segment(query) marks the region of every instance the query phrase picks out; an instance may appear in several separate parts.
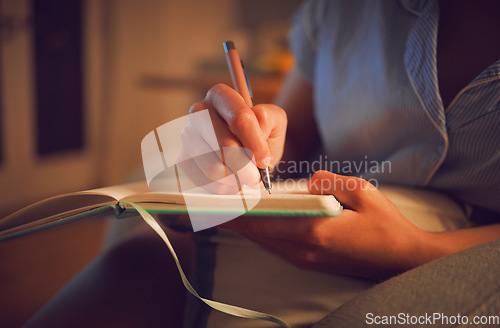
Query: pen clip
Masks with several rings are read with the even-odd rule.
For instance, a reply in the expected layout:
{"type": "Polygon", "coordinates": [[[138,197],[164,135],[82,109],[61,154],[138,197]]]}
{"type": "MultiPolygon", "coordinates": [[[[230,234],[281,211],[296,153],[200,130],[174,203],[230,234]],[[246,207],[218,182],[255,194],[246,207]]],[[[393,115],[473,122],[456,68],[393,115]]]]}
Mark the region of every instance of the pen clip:
{"type": "Polygon", "coordinates": [[[240,60],[243,71],[247,85],[250,97],[253,104],[254,99],[253,98],[253,94],[249,79],[248,80],[248,75],[247,75],[245,67],[242,60],[240,60]]]}

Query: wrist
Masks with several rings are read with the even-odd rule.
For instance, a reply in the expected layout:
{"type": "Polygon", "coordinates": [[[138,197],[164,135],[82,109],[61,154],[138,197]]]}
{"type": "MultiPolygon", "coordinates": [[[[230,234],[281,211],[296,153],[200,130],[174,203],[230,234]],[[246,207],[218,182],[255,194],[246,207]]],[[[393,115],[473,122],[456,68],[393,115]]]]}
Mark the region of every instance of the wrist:
{"type": "Polygon", "coordinates": [[[417,231],[415,241],[413,246],[411,246],[410,257],[408,265],[408,270],[419,266],[437,259],[445,256],[450,253],[446,248],[443,240],[443,235],[440,233],[426,231],[416,228],[417,231]]]}

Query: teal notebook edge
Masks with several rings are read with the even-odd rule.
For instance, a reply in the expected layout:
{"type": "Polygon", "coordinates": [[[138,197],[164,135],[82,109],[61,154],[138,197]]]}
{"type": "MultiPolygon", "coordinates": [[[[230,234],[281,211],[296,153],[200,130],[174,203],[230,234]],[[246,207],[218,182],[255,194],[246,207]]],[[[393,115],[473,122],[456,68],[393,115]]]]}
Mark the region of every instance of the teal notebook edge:
{"type": "MultiPolygon", "coordinates": [[[[36,232],[87,218],[103,216],[113,216],[118,219],[124,219],[140,215],[134,208],[130,208],[118,201],[114,204],[104,205],[81,213],[31,227],[9,233],[7,229],[4,235],[0,235],[0,242],[27,235],[36,232]]],[[[313,211],[277,211],[251,210],[245,213],[224,211],[225,214],[230,214],[254,216],[286,216],[295,217],[300,216],[304,217],[325,216],[338,216],[343,210],[341,205],[337,212],[323,210],[313,211]]],[[[168,209],[148,208],[143,208],[149,213],[153,215],[158,214],[171,215],[175,216],[189,214],[188,209],[168,209]]],[[[209,215],[220,215],[222,211],[218,210],[210,211],[205,210],[197,212],[209,215]]]]}
{"type": "MultiPolygon", "coordinates": [[[[238,214],[252,216],[295,216],[312,217],[319,216],[323,217],[328,216],[339,216],[343,209],[341,205],[337,211],[327,211],[323,210],[313,211],[310,210],[306,211],[277,211],[255,210],[250,210],[242,214],[238,211],[225,210],[222,212],[219,210],[210,211],[206,210],[201,211],[182,209],[153,209],[145,207],[144,209],[152,215],[157,214],[182,215],[192,213],[200,213],[208,215],[233,214],[238,214]]],[[[136,209],[123,206],[119,203],[115,209],[116,218],[122,219],[139,215],[136,209]]]]}

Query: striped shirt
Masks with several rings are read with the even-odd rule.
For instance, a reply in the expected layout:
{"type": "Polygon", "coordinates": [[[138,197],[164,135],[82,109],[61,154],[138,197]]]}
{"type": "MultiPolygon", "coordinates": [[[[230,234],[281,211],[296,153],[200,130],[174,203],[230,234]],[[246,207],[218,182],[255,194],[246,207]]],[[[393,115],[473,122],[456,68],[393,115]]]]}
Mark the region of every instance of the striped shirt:
{"type": "Polygon", "coordinates": [[[294,16],[294,24],[290,34],[290,44],[296,58],[297,66],[313,85],[314,93],[315,115],[326,157],[345,165],[337,173],[359,175],[373,182],[429,188],[444,192],[472,206],[500,213],[500,59],[493,63],[457,94],[448,107],[444,108],[439,91],[436,60],[436,51],[439,10],[438,0],[367,1],[361,0],[335,1],[307,1],[294,16]]]}
{"type": "MultiPolygon", "coordinates": [[[[323,169],[331,169],[325,162],[336,161],[331,170],[346,174],[355,174],[380,182],[442,190],[470,204],[500,212],[499,122],[500,60],[490,66],[461,91],[447,108],[443,107],[438,86],[436,58],[436,47],[439,10],[438,2],[413,0],[403,1],[350,0],[342,1],[327,0],[306,2],[295,15],[289,41],[296,57],[297,66],[313,85],[315,114],[325,152],[321,160],[323,169]]],[[[201,295],[274,314],[297,327],[309,326],[359,293],[371,287],[371,283],[359,278],[326,274],[297,268],[282,259],[237,235],[221,229],[195,233],[197,247],[193,283],[201,295]]],[[[266,323],[236,319],[210,310],[197,300],[190,298],[186,327],[268,327],[266,323]]],[[[419,221],[421,214],[438,224],[440,214],[416,210],[414,223],[419,221]]],[[[423,203],[416,196],[415,209],[423,203]]],[[[434,232],[442,230],[426,227],[434,232]]]]}

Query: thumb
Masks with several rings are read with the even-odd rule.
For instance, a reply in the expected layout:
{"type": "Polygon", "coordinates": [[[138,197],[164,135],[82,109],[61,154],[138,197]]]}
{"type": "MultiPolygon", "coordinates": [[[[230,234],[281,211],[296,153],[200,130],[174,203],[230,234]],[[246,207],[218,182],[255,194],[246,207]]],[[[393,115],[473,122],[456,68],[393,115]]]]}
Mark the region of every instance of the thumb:
{"type": "Polygon", "coordinates": [[[365,201],[371,198],[370,195],[375,190],[377,190],[371,183],[361,178],[350,176],[345,176],[336,174],[326,171],[317,171],[309,181],[308,185],[310,193],[315,194],[328,194],[333,195],[344,205],[354,210],[358,210],[365,201]]]}

